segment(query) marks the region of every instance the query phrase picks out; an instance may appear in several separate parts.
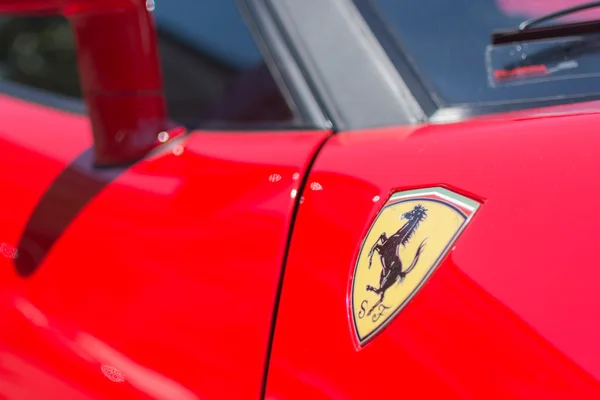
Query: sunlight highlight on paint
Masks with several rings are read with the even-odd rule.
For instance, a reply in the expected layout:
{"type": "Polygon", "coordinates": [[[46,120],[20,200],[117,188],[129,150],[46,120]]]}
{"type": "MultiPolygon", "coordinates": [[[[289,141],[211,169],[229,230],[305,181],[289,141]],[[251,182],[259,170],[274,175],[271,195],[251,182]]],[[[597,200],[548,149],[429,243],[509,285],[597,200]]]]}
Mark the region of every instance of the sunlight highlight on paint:
{"type": "Polygon", "coordinates": [[[125,380],[124,375],[117,368],[110,365],[103,364],[101,367],[101,370],[106,377],[113,382],[120,383],[124,382],[125,380]]]}
{"type": "Polygon", "coordinates": [[[184,150],[184,149],[182,145],[178,145],[173,149],[173,153],[175,156],[179,156],[183,154],[184,150]]]}
{"type": "Polygon", "coordinates": [[[281,180],[282,178],[283,177],[279,174],[271,174],[269,177],[269,181],[272,182],[277,182],[281,180]]]}
{"type": "Polygon", "coordinates": [[[312,182],[310,185],[310,189],[314,191],[318,191],[323,190],[323,188],[321,184],[317,182],[312,182]]]}
{"type": "Polygon", "coordinates": [[[112,382],[119,383],[127,382],[133,388],[146,395],[147,398],[160,399],[195,400],[199,399],[193,392],[177,382],[159,373],[136,362],[93,336],[81,331],[66,330],[65,327],[50,319],[44,313],[25,298],[18,296],[13,299],[16,310],[28,320],[44,330],[38,331],[53,340],[53,344],[67,350],[80,357],[87,362],[93,363],[95,368],[99,368],[103,375],[112,382]]]}
{"type": "Polygon", "coordinates": [[[71,343],[76,347],[88,353],[95,359],[100,362],[102,373],[109,379],[114,382],[121,383],[125,381],[125,376],[128,384],[147,395],[149,398],[158,399],[197,400],[198,398],[194,393],[174,380],[170,379],[151,369],[139,364],[98,339],[88,334],[82,332],[77,335],[75,341],[71,343]]]}
{"type": "Polygon", "coordinates": [[[169,139],[169,133],[165,131],[163,131],[158,134],[158,140],[162,143],[164,143],[168,141],[169,139]]]}
{"type": "Polygon", "coordinates": [[[21,298],[16,298],[14,304],[16,309],[26,318],[30,321],[37,326],[42,327],[49,327],[49,322],[46,316],[37,308],[32,304],[26,300],[21,298]]]}
{"type": "Polygon", "coordinates": [[[0,255],[1,255],[10,259],[16,259],[18,256],[18,252],[17,248],[6,243],[0,243],[0,255]]]}

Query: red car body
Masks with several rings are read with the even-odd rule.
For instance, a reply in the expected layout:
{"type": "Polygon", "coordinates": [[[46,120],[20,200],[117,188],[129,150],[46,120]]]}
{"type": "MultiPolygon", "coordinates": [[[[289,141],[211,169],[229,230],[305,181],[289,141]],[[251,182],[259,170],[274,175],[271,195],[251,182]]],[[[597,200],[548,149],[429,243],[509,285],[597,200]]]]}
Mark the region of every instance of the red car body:
{"type": "MultiPolygon", "coordinates": [[[[271,399],[416,397],[420,398],[493,398],[596,399],[600,397],[600,301],[596,255],[600,159],[600,102],[584,102],[475,117],[449,124],[427,122],[350,130],[320,128],[241,131],[196,129],[166,140],[153,138],[140,149],[101,153],[104,161],[135,159],[132,165],[95,169],[91,160],[98,157],[98,132],[111,131],[107,126],[131,123],[127,111],[98,128],[108,115],[104,111],[90,123],[87,117],[5,95],[0,95],[0,387],[0,399],[138,399],[264,398],[271,399]],[[362,347],[355,345],[348,306],[348,289],[361,243],[384,202],[397,191],[441,186],[481,203],[480,209],[431,277],[413,299],[373,341],[362,347]]],[[[151,107],[161,125],[164,112],[151,107]]],[[[119,77],[119,69],[111,69],[109,75],[119,77]]]]}

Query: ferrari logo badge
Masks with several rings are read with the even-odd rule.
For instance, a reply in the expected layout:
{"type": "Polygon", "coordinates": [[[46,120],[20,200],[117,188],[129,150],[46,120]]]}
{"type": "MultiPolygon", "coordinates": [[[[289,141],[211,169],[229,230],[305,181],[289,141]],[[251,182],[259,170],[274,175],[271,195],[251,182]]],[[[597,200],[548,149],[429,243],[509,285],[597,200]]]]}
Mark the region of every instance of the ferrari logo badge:
{"type": "Polygon", "coordinates": [[[372,225],[364,241],[355,266],[351,290],[351,310],[354,331],[359,344],[363,345],[387,325],[419,290],[441,261],[478,208],[479,203],[443,188],[430,188],[395,193],[384,206],[372,225]]]}

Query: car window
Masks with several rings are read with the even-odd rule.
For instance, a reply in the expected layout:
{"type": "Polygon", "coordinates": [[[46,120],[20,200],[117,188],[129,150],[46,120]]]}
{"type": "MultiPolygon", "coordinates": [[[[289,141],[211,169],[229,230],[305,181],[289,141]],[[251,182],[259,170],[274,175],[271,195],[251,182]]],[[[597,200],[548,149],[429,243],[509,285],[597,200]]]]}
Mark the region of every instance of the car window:
{"type": "MultiPolygon", "coordinates": [[[[598,38],[570,38],[533,42],[491,46],[490,41],[492,30],[515,28],[526,19],[587,2],[582,0],[525,1],[519,0],[422,0],[417,2],[408,0],[355,0],[378,37],[386,36],[388,44],[384,46],[388,52],[400,54],[405,65],[409,65],[438,106],[477,106],[511,104],[521,104],[524,108],[540,100],[555,99],[566,102],[589,95],[600,95],[600,45],[598,38]],[[376,33],[385,31],[385,35],[376,33]]],[[[600,10],[586,10],[558,20],[552,23],[583,20],[600,17],[600,10]]]]}
{"type": "MultiPolygon", "coordinates": [[[[159,49],[169,115],[176,122],[194,126],[214,123],[219,126],[264,124],[298,124],[298,119],[284,87],[277,83],[251,32],[233,0],[171,0],[157,3],[153,13],[157,25],[159,49]]],[[[66,18],[53,17],[0,17],[0,80],[14,82],[58,94],[77,98],[81,97],[77,72],[75,46],[72,33],[66,18]]]]}
{"type": "Polygon", "coordinates": [[[0,81],[14,82],[53,93],[73,97],[81,97],[80,92],[74,47],[75,46],[73,34],[65,18],[56,16],[38,17],[16,17],[0,16],[0,81]]]}

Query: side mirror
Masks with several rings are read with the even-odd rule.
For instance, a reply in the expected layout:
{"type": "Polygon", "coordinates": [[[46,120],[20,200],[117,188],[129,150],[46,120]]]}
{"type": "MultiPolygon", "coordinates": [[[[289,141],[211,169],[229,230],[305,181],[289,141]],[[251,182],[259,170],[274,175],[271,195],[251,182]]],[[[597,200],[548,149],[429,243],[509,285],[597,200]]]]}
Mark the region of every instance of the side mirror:
{"type": "Polygon", "coordinates": [[[0,13],[37,15],[50,13],[63,14],[69,21],[74,33],[77,49],[77,60],[82,90],[92,127],[95,159],[95,165],[101,167],[116,166],[130,163],[142,157],[155,147],[176,136],[183,134],[184,129],[169,129],[159,58],[155,28],[151,13],[146,7],[146,0],[0,0],[0,13]]]}

